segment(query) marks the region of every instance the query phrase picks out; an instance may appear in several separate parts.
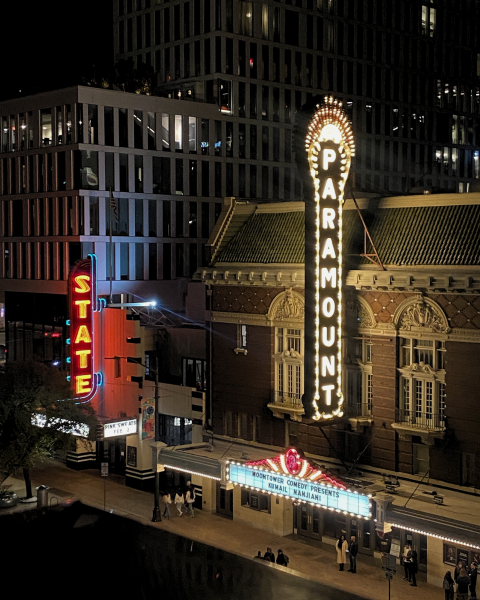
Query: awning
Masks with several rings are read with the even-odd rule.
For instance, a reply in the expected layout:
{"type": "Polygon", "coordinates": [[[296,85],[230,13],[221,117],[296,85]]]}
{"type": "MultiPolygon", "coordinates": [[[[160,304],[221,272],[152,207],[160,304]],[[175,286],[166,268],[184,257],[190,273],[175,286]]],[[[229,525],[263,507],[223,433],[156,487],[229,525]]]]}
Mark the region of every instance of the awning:
{"type": "Polygon", "coordinates": [[[455,544],[467,546],[476,549],[480,549],[480,527],[475,525],[413,510],[409,510],[395,507],[390,507],[387,511],[385,521],[394,527],[411,531],[438,538],[455,544]]]}
{"type": "Polygon", "coordinates": [[[181,471],[206,477],[220,481],[221,477],[221,465],[218,460],[192,454],[186,451],[182,451],[177,448],[176,450],[163,449],[159,452],[158,459],[159,464],[163,464],[166,468],[170,468],[181,471]]]}

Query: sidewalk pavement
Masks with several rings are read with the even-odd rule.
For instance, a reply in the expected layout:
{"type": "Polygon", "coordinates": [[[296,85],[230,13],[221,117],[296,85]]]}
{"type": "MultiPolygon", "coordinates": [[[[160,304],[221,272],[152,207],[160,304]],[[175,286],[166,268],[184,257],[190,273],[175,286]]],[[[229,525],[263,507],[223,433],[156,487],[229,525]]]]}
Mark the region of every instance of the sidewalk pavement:
{"type": "MultiPolygon", "coordinates": [[[[357,560],[357,573],[353,574],[347,571],[339,572],[333,547],[322,544],[312,545],[301,539],[284,538],[217,515],[196,510],[194,520],[185,514],[179,517],[173,503],[171,507],[172,518],[168,521],[164,519],[159,523],[152,523],[153,494],[125,487],[122,477],[112,475],[103,479],[97,470],[77,471],[69,469],[59,461],[49,461],[37,465],[31,474],[33,486],[45,485],[50,488],[49,497],[56,496],[60,503],[78,499],[84,503],[103,510],[105,493],[105,509],[148,525],[164,529],[193,540],[205,543],[244,557],[253,558],[260,549],[263,553],[269,545],[276,554],[280,547],[290,559],[291,573],[325,585],[373,600],[386,600],[389,593],[387,580],[378,560],[358,555],[357,560]]],[[[391,581],[390,600],[404,600],[406,595],[412,600],[438,600],[443,597],[443,590],[426,583],[426,573],[417,573],[417,588],[413,588],[403,578],[403,568],[399,568],[391,581]]],[[[4,484],[11,484],[10,490],[15,491],[21,496],[25,493],[24,482],[10,477],[4,484]]],[[[0,515],[27,509],[36,505],[20,504],[14,509],[2,509],[0,515]]]]}

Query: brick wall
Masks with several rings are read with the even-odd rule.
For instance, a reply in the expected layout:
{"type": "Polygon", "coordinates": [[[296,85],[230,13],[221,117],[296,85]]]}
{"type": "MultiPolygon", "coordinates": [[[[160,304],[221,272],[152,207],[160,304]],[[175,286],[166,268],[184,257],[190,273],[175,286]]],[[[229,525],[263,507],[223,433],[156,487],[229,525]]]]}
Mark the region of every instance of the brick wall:
{"type": "Polygon", "coordinates": [[[223,433],[223,411],[228,410],[234,412],[250,414],[262,418],[258,430],[261,443],[285,446],[284,422],[274,418],[267,407],[274,387],[272,362],[273,344],[273,329],[266,327],[247,326],[247,356],[242,353],[235,354],[234,350],[237,346],[237,328],[236,324],[213,323],[213,419],[214,431],[219,434],[223,433]]]}
{"type": "Polygon", "coordinates": [[[374,425],[372,429],[373,439],[371,446],[371,464],[376,467],[392,470],[396,470],[396,434],[391,425],[395,420],[396,392],[396,342],[395,338],[372,337],[372,379],[373,395],[372,414],[374,425]]]}
{"type": "Polygon", "coordinates": [[[479,397],[480,349],[478,344],[455,342],[446,342],[446,407],[445,412],[447,423],[447,434],[445,440],[439,440],[430,452],[430,473],[431,477],[457,484],[462,484],[462,453],[474,454],[477,468],[476,485],[480,485],[478,470],[480,463],[480,443],[479,439],[480,423],[479,397]]]}

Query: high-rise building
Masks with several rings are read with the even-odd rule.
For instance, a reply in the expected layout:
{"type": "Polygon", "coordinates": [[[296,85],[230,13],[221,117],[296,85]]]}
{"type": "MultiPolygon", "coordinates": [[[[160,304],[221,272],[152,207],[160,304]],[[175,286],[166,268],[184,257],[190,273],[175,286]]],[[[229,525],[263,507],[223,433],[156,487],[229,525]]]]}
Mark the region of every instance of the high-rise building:
{"type": "Polygon", "coordinates": [[[270,199],[300,199],[302,185],[295,173],[292,140],[296,111],[318,95],[333,94],[342,99],[354,127],[358,152],[351,169],[351,183],[357,191],[386,194],[437,191],[467,192],[480,176],[478,119],[480,114],[480,49],[477,24],[479,15],[479,1],[429,0],[284,0],[247,1],[221,0],[114,0],[114,42],[116,59],[132,58],[135,64],[150,64],[156,73],[157,94],[216,104],[219,109],[217,139],[223,132],[228,144],[214,151],[231,174],[233,196],[270,199]],[[267,161],[261,168],[257,163],[258,158],[267,161]]]}
{"type": "MultiPolygon", "coordinates": [[[[98,293],[104,295],[123,296],[124,300],[156,300],[163,308],[162,324],[178,324],[184,317],[195,321],[202,313],[194,314],[187,308],[188,278],[204,261],[204,247],[222,206],[214,156],[202,156],[202,147],[212,147],[216,107],[81,86],[0,102],[2,133],[0,155],[0,237],[2,248],[0,263],[0,294],[6,293],[6,341],[11,359],[25,359],[31,354],[25,345],[24,330],[40,319],[47,319],[49,326],[66,321],[67,275],[73,263],[93,252],[98,258],[98,293]]],[[[59,350],[40,357],[44,360],[63,360],[64,350],[59,350]]]]}

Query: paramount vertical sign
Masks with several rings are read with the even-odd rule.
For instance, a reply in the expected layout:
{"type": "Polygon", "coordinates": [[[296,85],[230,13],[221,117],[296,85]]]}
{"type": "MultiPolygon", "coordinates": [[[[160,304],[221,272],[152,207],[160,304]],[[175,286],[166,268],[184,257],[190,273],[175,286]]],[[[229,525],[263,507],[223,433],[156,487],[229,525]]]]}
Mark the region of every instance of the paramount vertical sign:
{"type": "Polygon", "coordinates": [[[352,133],[349,122],[340,102],[331,97],[326,97],[324,102],[315,113],[310,123],[306,139],[306,146],[310,171],[314,182],[315,208],[315,344],[313,414],[315,420],[329,419],[343,415],[342,372],[342,210],[344,199],[344,187],[348,177],[351,160],[355,150],[352,133]]]}

